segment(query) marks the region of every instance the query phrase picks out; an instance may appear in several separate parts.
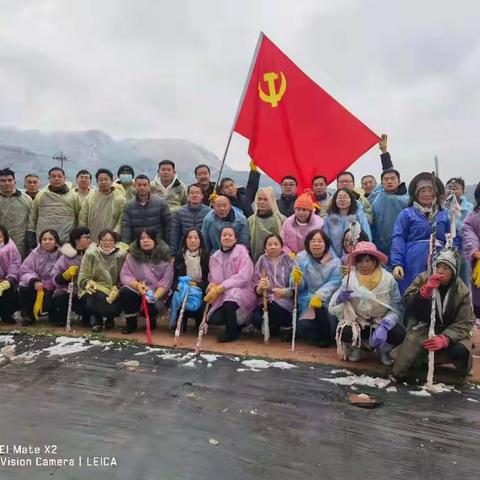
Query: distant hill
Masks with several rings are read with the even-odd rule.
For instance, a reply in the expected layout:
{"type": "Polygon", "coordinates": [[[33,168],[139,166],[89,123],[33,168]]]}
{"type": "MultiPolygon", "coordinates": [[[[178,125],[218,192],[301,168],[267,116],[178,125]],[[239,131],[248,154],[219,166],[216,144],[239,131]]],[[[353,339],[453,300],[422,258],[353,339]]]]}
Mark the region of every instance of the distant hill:
{"type": "MultiPolygon", "coordinates": [[[[56,132],[48,133],[35,130],[23,130],[12,128],[0,128],[0,168],[10,167],[15,171],[20,187],[22,177],[29,172],[38,173],[43,185],[46,181],[48,169],[60,163],[51,158],[61,151],[68,159],[64,166],[69,179],[73,180],[77,171],[86,168],[93,174],[100,167],[110,168],[115,175],[119,165],[128,164],[134,168],[136,174],[145,173],[152,179],[156,173],[158,162],[165,159],[169,159],[175,162],[178,175],[181,180],[188,184],[194,182],[194,167],[202,162],[210,166],[212,173],[212,178],[216,180],[221,162],[217,156],[201,146],[186,140],[178,139],[138,139],[134,138],[115,140],[104,132],[95,130],[75,132],[56,132]]],[[[249,172],[233,170],[226,164],[222,176],[232,177],[240,185],[245,185],[249,172]]],[[[272,185],[271,180],[266,177],[262,179],[262,184],[272,185]]]]}

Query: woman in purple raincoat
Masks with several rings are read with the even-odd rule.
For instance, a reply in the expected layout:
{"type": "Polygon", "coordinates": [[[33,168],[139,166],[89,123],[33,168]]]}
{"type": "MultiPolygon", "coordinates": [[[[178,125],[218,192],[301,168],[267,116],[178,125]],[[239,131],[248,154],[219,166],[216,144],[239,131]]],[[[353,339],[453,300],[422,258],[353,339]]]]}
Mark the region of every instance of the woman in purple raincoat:
{"type": "Polygon", "coordinates": [[[0,225],[0,317],[3,323],[14,324],[13,314],[18,309],[18,274],[21,264],[21,257],[17,246],[9,236],[6,226],[0,225]]]}
{"type": "Polygon", "coordinates": [[[248,321],[257,301],[252,285],[254,266],[246,247],[237,243],[237,236],[232,227],[223,227],[220,233],[220,240],[221,248],[210,257],[209,266],[209,284],[204,302],[212,304],[209,316],[209,324],[225,325],[225,331],[217,338],[221,342],[228,342],[236,340],[239,334],[239,325],[243,325],[248,321]]]}
{"type": "Polygon", "coordinates": [[[121,270],[120,279],[123,286],[120,289],[120,301],[127,320],[126,328],[121,331],[125,334],[129,334],[135,332],[137,328],[137,317],[140,312],[142,295],[146,295],[147,297],[151,328],[156,328],[156,318],[158,311],[163,305],[162,301],[168,296],[173,282],[173,265],[170,259],[170,251],[168,245],[152,231],[145,230],[137,234],[136,240],[130,247],[129,253],[121,270]]]}
{"type": "Polygon", "coordinates": [[[86,227],[74,227],[69,235],[69,242],[63,244],[60,250],[60,255],[53,268],[51,275],[55,282],[55,291],[53,297],[55,322],[60,326],[65,326],[68,312],[69,294],[68,290],[70,282],[73,284],[72,303],[72,310],[81,316],[82,325],[86,326],[90,326],[90,319],[91,315],[86,306],[85,297],[79,298],[78,293],[77,277],[84,254],[91,243],[90,234],[90,230],[86,227]]]}
{"type": "Polygon", "coordinates": [[[59,255],[59,246],[60,242],[58,234],[55,230],[47,229],[41,233],[39,240],[39,244],[24,261],[20,269],[19,276],[19,293],[22,316],[22,326],[32,325],[34,321],[33,311],[35,302],[40,291],[43,291],[44,297],[41,312],[48,312],[49,316],[49,320],[53,320],[53,305],[52,298],[55,288],[55,284],[51,273],[59,255]]]}
{"type": "Polygon", "coordinates": [[[476,186],[475,195],[476,204],[472,212],[469,213],[465,219],[462,229],[462,240],[463,254],[466,261],[470,263],[474,277],[471,283],[472,301],[476,318],[480,318],[480,278],[477,277],[478,267],[475,269],[476,265],[480,263],[480,183],[476,186]]]}
{"type": "Polygon", "coordinates": [[[264,308],[263,297],[265,290],[268,300],[268,314],[270,330],[272,334],[280,333],[283,338],[288,339],[291,333],[292,325],[292,316],[293,304],[292,291],[289,285],[290,276],[293,266],[293,261],[287,254],[283,253],[283,242],[280,235],[272,234],[266,237],[264,244],[264,254],[260,256],[255,266],[254,279],[253,283],[258,297],[258,305],[254,311],[252,317],[252,322],[256,328],[260,329],[262,327],[264,315],[264,308]]]}

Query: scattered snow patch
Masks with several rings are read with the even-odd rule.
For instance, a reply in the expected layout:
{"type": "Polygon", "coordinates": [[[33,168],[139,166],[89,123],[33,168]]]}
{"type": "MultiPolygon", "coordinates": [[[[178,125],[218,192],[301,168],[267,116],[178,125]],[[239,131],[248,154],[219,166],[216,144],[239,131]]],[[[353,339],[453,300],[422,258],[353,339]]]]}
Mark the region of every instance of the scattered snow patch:
{"type": "Polygon", "coordinates": [[[56,345],[49,347],[43,349],[43,351],[49,352],[49,357],[56,356],[61,356],[73,354],[81,352],[89,349],[94,345],[85,345],[85,338],[67,337],[58,337],[56,340],[56,345]]]}
{"type": "Polygon", "coordinates": [[[391,393],[397,393],[397,387],[393,386],[389,386],[391,387],[386,388],[386,392],[391,393]]]}
{"type": "Polygon", "coordinates": [[[409,391],[409,394],[416,396],[423,397],[430,397],[431,395],[431,393],[425,390],[420,390],[418,391],[409,391]]]}
{"type": "Polygon", "coordinates": [[[253,371],[259,371],[263,369],[267,369],[271,367],[276,368],[283,369],[287,369],[298,368],[294,365],[286,362],[279,361],[273,362],[269,362],[264,360],[258,359],[248,360],[242,361],[242,365],[244,365],[253,371]]]}
{"type": "Polygon", "coordinates": [[[479,403],[479,400],[478,400],[471,398],[467,398],[466,400],[471,402],[478,403],[479,403]]]}
{"type": "Polygon", "coordinates": [[[319,378],[319,380],[339,385],[347,385],[345,386],[358,385],[372,387],[382,389],[389,385],[392,382],[388,379],[385,379],[377,377],[372,377],[365,375],[352,375],[343,377],[335,378],[319,378]]]}
{"type": "Polygon", "coordinates": [[[7,345],[15,343],[14,342],[14,336],[12,335],[0,335],[0,343],[3,343],[7,345]]]}

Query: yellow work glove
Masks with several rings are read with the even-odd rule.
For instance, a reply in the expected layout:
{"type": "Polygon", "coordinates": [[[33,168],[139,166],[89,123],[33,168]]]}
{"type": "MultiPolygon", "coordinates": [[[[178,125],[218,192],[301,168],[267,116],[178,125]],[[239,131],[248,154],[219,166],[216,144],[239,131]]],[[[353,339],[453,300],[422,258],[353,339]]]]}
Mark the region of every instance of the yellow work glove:
{"type": "Polygon", "coordinates": [[[65,280],[70,281],[78,274],[79,268],[78,266],[72,265],[65,270],[62,275],[65,280]]]}
{"type": "Polygon", "coordinates": [[[317,295],[313,295],[309,303],[309,307],[311,308],[315,308],[317,309],[322,308],[323,304],[323,301],[321,297],[317,295]]]}
{"type": "Polygon", "coordinates": [[[119,291],[117,287],[115,286],[113,286],[111,290],[109,295],[106,298],[106,302],[110,304],[111,304],[117,299],[119,295],[119,291]]]}
{"type": "Polygon", "coordinates": [[[403,280],[404,276],[404,271],[403,267],[399,266],[395,266],[397,267],[394,267],[393,272],[392,271],[394,277],[397,281],[402,280],[403,280]]]}
{"type": "Polygon", "coordinates": [[[296,256],[297,256],[295,252],[292,251],[288,253],[288,256],[293,260],[295,260],[296,256]]]}
{"type": "Polygon", "coordinates": [[[193,281],[190,281],[189,284],[189,286],[194,287],[196,287],[198,285],[197,282],[193,281]]]}
{"type": "Polygon", "coordinates": [[[250,169],[250,171],[257,171],[257,167],[252,159],[251,161],[250,159],[250,165],[249,163],[250,169]]]}
{"type": "Polygon", "coordinates": [[[480,260],[477,260],[474,268],[472,272],[472,280],[474,285],[478,288],[480,288],[480,260]]]}
{"type": "Polygon", "coordinates": [[[41,289],[37,291],[36,298],[33,308],[33,315],[35,320],[38,320],[43,308],[44,293],[43,289],[41,289]]]}
{"type": "Polygon", "coordinates": [[[294,266],[292,270],[292,281],[294,284],[295,285],[299,285],[302,281],[303,277],[303,273],[299,266],[294,266]]]}
{"type": "Polygon", "coordinates": [[[213,303],[220,295],[224,293],[225,289],[224,287],[220,286],[213,286],[204,297],[204,301],[207,303],[213,303]]]}
{"type": "Polygon", "coordinates": [[[210,195],[209,199],[211,203],[215,202],[215,201],[218,197],[219,196],[215,191],[210,195]]]}
{"type": "Polygon", "coordinates": [[[4,280],[0,282],[0,297],[3,295],[4,291],[8,290],[11,286],[10,282],[8,280],[4,280]]]}
{"type": "Polygon", "coordinates": [[[91,280],[90,280],[86,283],[85,287],[85,291],[89,294],[94,294],[97,290],[97,285],[95,281],[91,280]]]}

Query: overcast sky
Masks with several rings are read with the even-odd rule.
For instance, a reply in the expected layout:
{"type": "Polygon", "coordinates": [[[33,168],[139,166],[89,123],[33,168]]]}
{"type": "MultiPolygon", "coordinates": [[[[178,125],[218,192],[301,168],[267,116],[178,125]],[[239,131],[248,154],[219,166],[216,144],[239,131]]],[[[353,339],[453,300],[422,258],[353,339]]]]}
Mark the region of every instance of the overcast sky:
{"type": "MultiPolygon", "coordinates": [[[[461,173],[472,184],[480,180],[480,31],[478,23],[480,5],[479,1],[416,0],[388,1],[348,0],[214,0],[96,0],[22,1],[0,0],[0,126],[54,130],[100,129],[116,138],[130,137],[185,138],[202,145],[221,157],[231,126],[259,32],[263,31],[314,80],[377,133],[389,132],[391,152],[396,165],[408,180],[420,169],[432,170],[434,155],[439,156],[441,178],[461,173]]],[[[236,135],[227,162],[234,168],[247,169],[246,141],[236,135]]],[[[378,151],[375,147],[354,165],[353,171],[358,174],[379,173],[378,151]]]]}

